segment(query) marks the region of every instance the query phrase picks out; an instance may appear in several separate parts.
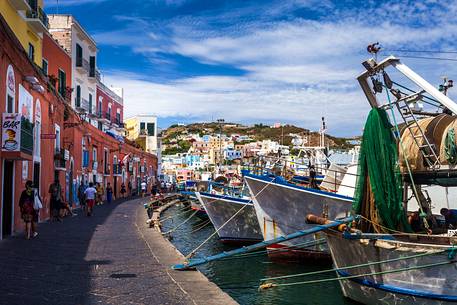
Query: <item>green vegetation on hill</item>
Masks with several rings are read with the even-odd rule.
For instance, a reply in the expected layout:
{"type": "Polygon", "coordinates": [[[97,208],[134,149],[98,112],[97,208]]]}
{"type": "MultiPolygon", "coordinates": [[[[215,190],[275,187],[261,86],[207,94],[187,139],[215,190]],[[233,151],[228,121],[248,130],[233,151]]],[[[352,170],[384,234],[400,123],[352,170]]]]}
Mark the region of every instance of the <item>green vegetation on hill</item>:
{"type": "MultiPolygon", "coordinates": [[[[272,128],[261,123],[251,126],[247,126],[239,124],[226,122],[221,125],[215,121],[210,123],[195,123],[183,126],[172,125],[162,133],[162,143],[168,146],[163,152],[163,155],[187,152],[191,145],[190,141],[179,139],[177,138],[190,134],[208,135],[215,134],[219,134],[220,130],[224,134],[229,135],[236,134],[249,137],[254,141],[260,141],[268,139],[290,146],[293,137],[289,134],[307,135],[308,141],[307,146],[317,146],[319,143],[319,132],[310,132],[310,130],[292,125],[287,125],[277,128],[272,128]]],[[[347,138],[342,138],[326,135],[326,142],[333,148],[350,148],[354,145],[349,144],[347,138]]]]}

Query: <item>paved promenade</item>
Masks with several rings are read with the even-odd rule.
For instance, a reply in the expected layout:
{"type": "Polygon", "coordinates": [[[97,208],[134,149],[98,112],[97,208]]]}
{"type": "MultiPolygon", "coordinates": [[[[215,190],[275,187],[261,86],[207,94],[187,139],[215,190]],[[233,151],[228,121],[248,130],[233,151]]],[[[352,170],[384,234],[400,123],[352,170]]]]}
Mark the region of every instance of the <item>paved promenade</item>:
{"type": "Polygon", "coordinates": [[[224,304],[235,303],[229,297],[197,272],[182,272],[170,271],[168,265],[179,256],[171,245],[156,232],[145,225],[146,214],[142,204],[145,199],[138,199],[120,203],[114,203],[95,207],[95,212],[93,217],[78,216],[64,219],[63,223],[46,223],[39,225],[39,236],[27,242],[21,235],[0,241],[0,305],[29,304],[34,305],[45,304],[74,305],[83,304],[205,304],[224,304]],[[191,291],[194,284],[198,293],[191,291]],[[167,258],[161,261],[161,256],[167,258]]]}

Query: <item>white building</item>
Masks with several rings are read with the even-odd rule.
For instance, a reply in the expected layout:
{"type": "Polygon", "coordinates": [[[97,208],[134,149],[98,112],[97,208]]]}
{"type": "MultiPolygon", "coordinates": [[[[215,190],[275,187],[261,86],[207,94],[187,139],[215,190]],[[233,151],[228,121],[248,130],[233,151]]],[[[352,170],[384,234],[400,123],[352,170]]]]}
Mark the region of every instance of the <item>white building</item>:
{"type": "MultiPolygon", "coordinates": [[[[71,101],[72,107],[79,111],[85,111],[89,113],[95,113],[96,109],[96,88],[98,73],[96,66],[97,47],[95,42],[76,20],[72,15],[48,15],[50,28],[48,28],[53,38],[57,40],[62,47],[71,55],[72,65],[72,87],[73,89],[71,101]]],[[[97,122],[95,120],[92,125],[97,126],[97,122]]]]}
{"type": "Polygon", "coordinates": [[[144,148],[145,151],[153,154],[158,155],[159,144],[158,143],[158,138],[157,117],[153,115],[136,115],[136,116],[125,119],[124,123],[126,131],[126,135],[128,139],[135,141],[144,148]]]}

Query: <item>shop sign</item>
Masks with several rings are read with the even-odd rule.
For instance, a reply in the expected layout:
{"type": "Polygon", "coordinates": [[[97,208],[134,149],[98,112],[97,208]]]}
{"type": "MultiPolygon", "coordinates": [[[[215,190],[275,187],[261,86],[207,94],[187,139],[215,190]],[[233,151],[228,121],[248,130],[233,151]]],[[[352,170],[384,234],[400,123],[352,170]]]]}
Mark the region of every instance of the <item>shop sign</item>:
{"type": "Polygon", "coordinates": [[[22,179],[25,180],[28,178],[28,161],[22,161],[22,179]]]}
{"type": "Polygon", "coordinates": [[[15,91],[15,79],[13,67],[10,65],[9,64],[7,71],[7,89],[14,97],[15,91]]]}
{"type": "Polygon", "coordinates": [[[69,160],[70,158],[69,150],[65,149],[64,152],[64,160],[69,160]]]}
{"type": "Polygon", "coordinates": [[[20,83],[19,86],[19,113],[20,113],[31,122],[33,122],[33,97],[20,83]]]}
{"type": "Polygon", "coordinates": [[[46,134],[41,134],[41,139],[56,139],[56,134],[54,133],[50,133],[46,134]]]}
{"type": "Polygon", "coordinates": [[[3,113],[2,128],[2,151],[8,151],[12,152],[16,151],[20,151],[21,143],[20,144],[21,134],[21,120],[22,116],[17,113],[3,113]]]}

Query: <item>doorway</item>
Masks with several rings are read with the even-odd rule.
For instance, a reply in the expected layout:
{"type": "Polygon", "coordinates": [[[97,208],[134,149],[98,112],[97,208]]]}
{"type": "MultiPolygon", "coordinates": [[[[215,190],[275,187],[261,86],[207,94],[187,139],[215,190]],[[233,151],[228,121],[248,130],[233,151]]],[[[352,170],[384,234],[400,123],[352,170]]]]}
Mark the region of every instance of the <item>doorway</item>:
{"type": "Polygon", "coordinates": [[[2,208],[2,239],[12,234],[13,217],[14,205],[13,199],[14,187],[14,161],[8,160],[4,160],[3,181],[3,185],[2,208]]]}
{"type": "Polygon", "coordinates": [[[113,187],[114,197],[117,198],[118,198],[117,189],[117,176],[114,176],[113,179],[113,185],[114,183],[113,187]]]}
{"type": "Polygon", "coordinates": [[[36,188],[39,192],[40,188],[40,164],[39,162],[35,162],[33,166],[33,182],[34,188],[36,188]]]}

